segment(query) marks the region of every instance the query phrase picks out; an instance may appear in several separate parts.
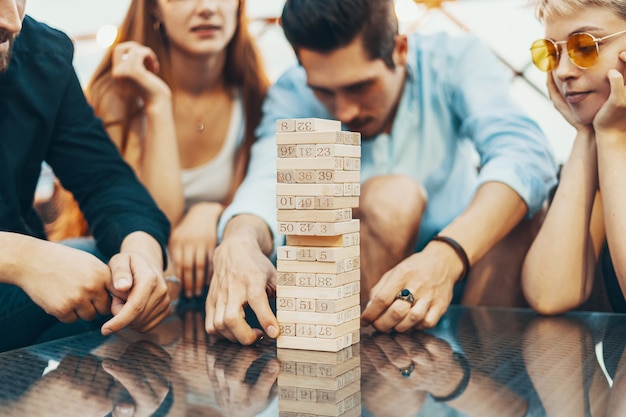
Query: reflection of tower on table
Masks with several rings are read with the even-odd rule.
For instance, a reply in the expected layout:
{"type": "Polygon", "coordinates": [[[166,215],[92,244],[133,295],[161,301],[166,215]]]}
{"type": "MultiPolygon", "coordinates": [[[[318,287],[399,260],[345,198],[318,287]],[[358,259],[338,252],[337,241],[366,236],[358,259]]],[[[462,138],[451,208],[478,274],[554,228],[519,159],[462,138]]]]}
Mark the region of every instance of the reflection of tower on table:
{"type": "Polygon", "coordinates": [[[317,352],[278,348],[277,357],[281,363],[281,367],[277,382],[278,390],[278,401],[279,417],[298,417],[302,416],[313,417],[323,416],[327,417],[356,417],[361,416],[361,371],[360,366],[359,343],[336,352],[317,352]]]}
{"type": "Polygon", "coordinates": [[[341,131],[340,122],[326,119],[285,119],[276,121],[277,163],[277,215],[279,233],[286,235],[286,245],[277,248],[277,315],[282,333],[277,340],[277,347],[336,352],[359,341],[360,325],[360,244],[359,219],[352,219],[352,208],[358,207],[360,188],[360,133],[341,131]]]}

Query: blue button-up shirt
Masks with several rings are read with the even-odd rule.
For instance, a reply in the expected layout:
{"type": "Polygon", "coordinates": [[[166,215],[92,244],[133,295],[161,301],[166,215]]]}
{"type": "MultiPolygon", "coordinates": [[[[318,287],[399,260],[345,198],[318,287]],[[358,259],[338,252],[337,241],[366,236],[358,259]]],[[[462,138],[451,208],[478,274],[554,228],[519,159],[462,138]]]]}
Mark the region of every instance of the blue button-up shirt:
{"type": "MultiPolygon", "coordinates": [[[[363,141],[361,170],[362,182],[376,175],[405,174],[420,182],[428,192],[428,202],[419,233],[418,249],[422,248],[431,238],[459,215],[468,205],[479,186],[494,181],[506,184],[518,193],[528,206],[528,216],[532,216],[541,206],[556,183],[557,165],[548,141],[535,121],[529,118],[511,96],[508,72],[485,45],[470,35],[455,36],[442,33],[431,35],[414,34],[410,36],[406,81],[391,132],[363,141]]],[[[316,98],[306,83],[306,75],[302,67],[298,66],[286,71],[272,87],[264,104],[264,116],[257,132],[259,139],[253,148],[247,177],[239,189],[231,206],[226,209],[220,222],[220,232],[232,216],[242,213],[256,214],[267,222],[273,232],[276,246],[284,244],[276,229],[276,168],[275,119],[315,117],[333,119],[331,115],[316,98]]]]}

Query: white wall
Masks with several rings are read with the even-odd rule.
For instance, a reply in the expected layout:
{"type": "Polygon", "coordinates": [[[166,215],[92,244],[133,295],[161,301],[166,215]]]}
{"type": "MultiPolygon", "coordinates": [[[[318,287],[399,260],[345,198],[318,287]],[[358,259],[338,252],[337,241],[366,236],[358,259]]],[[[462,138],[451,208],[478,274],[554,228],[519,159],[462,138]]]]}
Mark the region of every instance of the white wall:
{"type": "MultiPolygon", "coordinates": [[[[574,131],[553,108],[545,95],[545,75],[534,68],[529,62],[529,46],[533,40],[542,36],[542,28],[533,15],[527,0],[461,0],[443,3],[443,10],[430,10],[409,0],[396,0],[402,31],[420,30],[425,31],[447,30],[459,33],[466,28],[480,37],[504,60],[527,77],[528,81],[512,76],[512,90],[516,98],[531,116],[537,120],[550,139],[559,162],[564,162],[569,153],[574,135],[574,131]]],[[[104,24],[119,24],[128,6],[128,0],[27,0],[26,12],[32,16],[64,31],[74,38],[82,39],[93,35],[104,24]]],[[[286,68],[296,62],[292,51],[283,36],[280,28],[274,25],[270,27],[254,22],[251,29],[256,36],[270,76],[273,80],[286,68]]],[[[76,43],[75,66],[82,83],[86,82],[101,58],[103,50],[94,40],[83,40],[76,43]]],[[[247,0],[247,7],[250,18],[272,17],[280,14],[284,0],[247,0]]]]}

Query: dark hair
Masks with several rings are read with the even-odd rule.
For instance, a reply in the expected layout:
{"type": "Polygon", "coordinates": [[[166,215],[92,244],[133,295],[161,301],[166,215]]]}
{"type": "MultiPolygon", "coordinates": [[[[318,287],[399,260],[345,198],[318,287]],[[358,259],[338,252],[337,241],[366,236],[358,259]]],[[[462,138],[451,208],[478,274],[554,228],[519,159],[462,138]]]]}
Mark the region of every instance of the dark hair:
{"type": "Polygon", "coordinates": [[[287,0],[282,13],[282,26],[286,37],[297,54],[300,47],[317,52],[326,53],[348,45],[360,35],[364,48],[372,60],[382,59],[389,68],[394,68],[393,55],[395,44],[395,38],[398,33],[398,21],[395,12],[393,0],[287,0]]]}

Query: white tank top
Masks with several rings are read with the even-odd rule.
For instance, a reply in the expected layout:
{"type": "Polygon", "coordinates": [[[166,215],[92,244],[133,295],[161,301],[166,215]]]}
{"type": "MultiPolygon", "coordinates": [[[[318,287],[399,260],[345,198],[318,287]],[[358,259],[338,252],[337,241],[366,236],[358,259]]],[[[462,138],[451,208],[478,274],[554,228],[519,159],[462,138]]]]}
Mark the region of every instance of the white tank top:
{"type": "Polygon", "coordinates": [[[220,151],[216,157],[204,165],[189,169],[183,169],[181,173],[185,200],[186,209],[199,202],[222,202],[229,194],[233,177],[236,153],[238,146],[242,143],[245,130],[245,124],[243,116],[243,107],[240,92],[237,91],[232,107],[230,121],[226,138],[220,151]]]}

